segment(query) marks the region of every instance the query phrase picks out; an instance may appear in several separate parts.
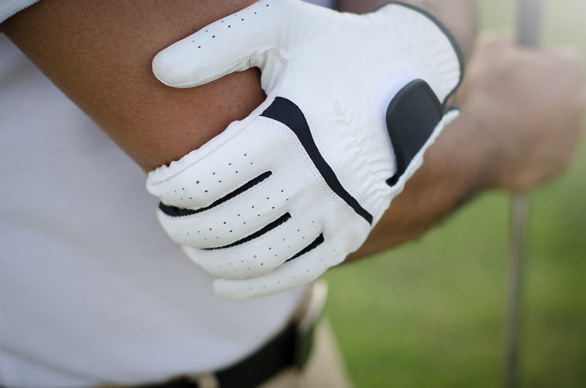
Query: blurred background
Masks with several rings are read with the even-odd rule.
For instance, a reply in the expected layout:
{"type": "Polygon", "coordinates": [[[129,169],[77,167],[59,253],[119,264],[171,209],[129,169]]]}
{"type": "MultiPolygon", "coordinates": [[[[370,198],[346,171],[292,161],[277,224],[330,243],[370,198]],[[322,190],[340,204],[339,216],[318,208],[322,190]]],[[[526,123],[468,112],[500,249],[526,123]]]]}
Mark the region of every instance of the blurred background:
{"type": "MultiPolygon", "coordinates": [[[[331,271],[325,276],[331,286],[327,312],[347,362],[349,372],[357,388],[409,387],[498,387],[501,383],[505,289],[511,197],[506,193],[490,192],[479,196],[421,239],[401,247],[331,271]]],[[[520,387],[586,387],[586,141],[582,141],[575,165],[571,171],[554,182],[531,193],[524,281],[523,310],[520,345],[520,387]]],[[[545,47],[571,44],[586,54],[586,0],[547,0],[545,4],[542,42],[545,47]]],[[[481,30],[497,29],[515,34],[516,5],[514,0],[479,0],[481,30]]]]}

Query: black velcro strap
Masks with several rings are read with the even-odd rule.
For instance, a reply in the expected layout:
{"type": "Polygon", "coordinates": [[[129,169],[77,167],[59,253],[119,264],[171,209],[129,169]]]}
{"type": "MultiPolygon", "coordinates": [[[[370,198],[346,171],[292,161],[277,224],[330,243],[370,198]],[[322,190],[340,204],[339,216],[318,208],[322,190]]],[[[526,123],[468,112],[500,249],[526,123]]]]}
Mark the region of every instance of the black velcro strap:
{"type": "Polygon", "coordinates": [[[430,137],[443,116],[442,106],[437,97],[428,84],[424,80],[418,79],[409,83],[401,89],[389,104],[386,115],[386,122],[395,153],[397,165],[397,170],[395,175],[386,181],[390,186],[395,185],[404,173],[415,156],[421,149],[430,137]]]}

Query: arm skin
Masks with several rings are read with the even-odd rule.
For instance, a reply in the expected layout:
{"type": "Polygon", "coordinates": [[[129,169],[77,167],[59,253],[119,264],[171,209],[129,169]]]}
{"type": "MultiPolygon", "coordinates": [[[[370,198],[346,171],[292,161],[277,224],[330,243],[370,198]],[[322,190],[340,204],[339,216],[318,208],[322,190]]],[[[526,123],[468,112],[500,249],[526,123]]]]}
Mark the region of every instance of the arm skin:
{"type": "MultiPolygon", "coordinates": [[[[91,117],[146,171],[180,158],[221,132],[230,122],[246,116],[265,99],[259,84],[258,72],[254,70],[234,74],[202,87],[181,90],[168,88],[159,83],[151,73],[151,61],[156,53],[170,44],[211,22],[252,4],[253,0],[233,0],[219,2],[215,0],[160,2],[149,0],[99,0],[88,1],[66,0],[45,0],[16,15],[2,25],[6,34],[45,74],[91,117]]],[[[352,257],[360,257],[417,237],[447,215],[460,204],[482,190],[495,186],[506,187],[501,183],[504,167],[513,160],[498,154],[505,138],[496,133],[504,124],[484,115],[484,94],[471,87],[471,103],[463,105],[462,114],[426,153],[426,163],[410,181],[401,195],[397,197],[362,249],[352,257]]],[[[427,8],[454,31],[466,54],[471,52],[475,25],[473,1],[467,0],[449,0],[438,2],[412,0],[414,4],[427,8]]],[[[508,129],[516,130],[515,124],[508,129]]]]}
{"type": "Polygon", "coordinates": [[[5,33],[68,97],[82,109],[130,156],[146,171],[178,159],[205,143],[226,128],[230,122],[244,118],[264,100],[264,94],[260,88],[258,71],[251,70],[226,77],[211,84],[194,89],[177,90],[164,86],[152,75],[151,62],[156,53],[176,41],[212,22],[252,4],[255,0],[201,0],[197,1],[113,0],[43,0],[10,18],[2,26],[5,33]]]}

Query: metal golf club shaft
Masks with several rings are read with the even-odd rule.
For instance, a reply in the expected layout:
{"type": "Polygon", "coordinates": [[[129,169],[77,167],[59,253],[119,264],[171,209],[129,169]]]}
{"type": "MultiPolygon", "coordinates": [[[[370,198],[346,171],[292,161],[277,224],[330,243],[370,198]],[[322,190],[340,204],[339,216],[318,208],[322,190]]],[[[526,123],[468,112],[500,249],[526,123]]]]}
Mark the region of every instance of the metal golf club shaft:
{"type": "Polygon", "coordinates": [[[520,316],[524,250],[528,205],[528,199],[526,194],[515,194],[512,199],[511,219],[510,254],[508,266],[508,283],[504,331],[504,360],[503,387],[508,388],[516,387],[517,379],[519,344],[520,316]]]}
{"type": "MultiPolygon", "coordinates": [[[[526,194],[516,194],[513,198],[511,220],[511,241],[508,276],[507,310],[505,320],[505,346],[503,384],[504,388],[512,388],[516,386],[517,377],[521,300],[521,289],[523,274],[523,261],[525,253],[525,241],[528,206],[528,199],[526,194]]],[[[542,0],[518,0],[518,20],[517,41],[519,45],[530,47],[537,47],[540,40],[542,0]]]]}
{"type": "Polygon", "coordinates": [[[541,34],[542,8],[543,0],[518,0],[518,18],[517,43],[522,46],[529,47],[538,47],[540,42],[541,34]]]}

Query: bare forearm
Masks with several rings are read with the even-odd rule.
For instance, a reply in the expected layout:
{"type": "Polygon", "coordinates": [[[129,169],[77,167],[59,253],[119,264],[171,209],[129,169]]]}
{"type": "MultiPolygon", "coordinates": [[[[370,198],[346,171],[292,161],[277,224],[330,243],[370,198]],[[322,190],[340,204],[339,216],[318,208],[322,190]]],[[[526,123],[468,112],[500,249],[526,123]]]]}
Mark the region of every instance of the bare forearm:
{"type": "Polygon", "coordinates": [[[367,241],[360,250],[351,256],[349,261],[395,246],[418,237],[437,224],[465,202],[483,190],[495,186],[496,180],[495,172],[493,168],[497,145],[490,140],[490,131],[483,127],[486,123],[481,125],[464,105],[460,116],[447,127],[431,148],[426,152],[423,165],[407,183],[403,192],[393,200],[389,209],[371,233],[367,241]]]}
{"type": "Polygon", "coordinates": [[[479,41],[461,90],[461,116],[445,129],[434,145],[426,152],[424,164],[407,184],[404,191],[394,201],[361,250],[351,257],[356,258],[391,247],[419,236],[448,215],[461,204],[482,190],[493,188],[515,192],[528,190],[557,176],[571,165],[572,159],[583,130],[582,120],[586,104],[586,91],[581,84],[582,63],[579,57],[571,51],[538,51],[524,50],[501,38],[483,36],[479,41]]]}

